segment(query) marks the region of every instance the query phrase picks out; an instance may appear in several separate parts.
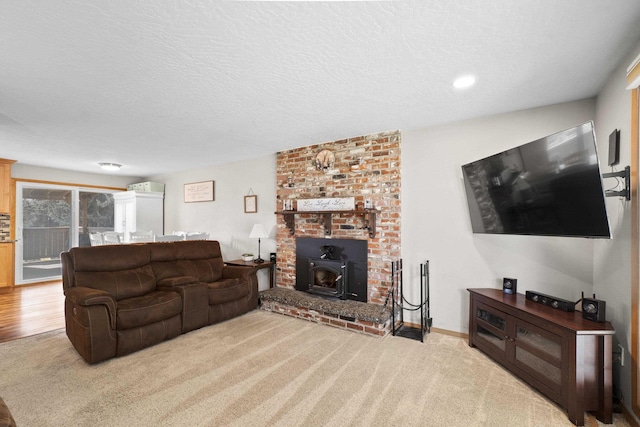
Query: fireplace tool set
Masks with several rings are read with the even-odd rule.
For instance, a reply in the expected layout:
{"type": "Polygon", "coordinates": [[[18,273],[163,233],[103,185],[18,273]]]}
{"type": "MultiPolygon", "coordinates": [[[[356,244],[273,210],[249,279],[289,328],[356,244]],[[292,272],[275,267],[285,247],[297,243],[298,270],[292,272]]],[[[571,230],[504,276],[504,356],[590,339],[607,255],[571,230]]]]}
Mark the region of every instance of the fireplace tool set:
{"type": "Polygon", "coordinates": [[[399,336],[417,340],[424,342],[424,335],[429,332],[432,322],[430,315],[429,278],[429,261],[420,264],[420,301],[416,304],[409,302],[405,296],[403,284],[403,268],[402,259],[391,262],[392,272],[392,284],[390,292],[385,303],[386,306],[390,295],[392,302],[392,332],[394,336],[399,336]],[[411,312],[419,312],[420,316],[420,324],[404,323],[404,311],[411,312]]]}

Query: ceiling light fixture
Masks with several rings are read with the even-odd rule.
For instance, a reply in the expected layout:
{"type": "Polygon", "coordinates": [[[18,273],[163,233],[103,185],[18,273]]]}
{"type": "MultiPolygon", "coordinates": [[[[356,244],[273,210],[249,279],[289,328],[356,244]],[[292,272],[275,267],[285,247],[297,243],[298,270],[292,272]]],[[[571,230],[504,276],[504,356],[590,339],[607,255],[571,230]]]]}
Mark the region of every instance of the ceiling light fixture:
{"type": "Polygon", "coordinates": [[[120,169],[122,165],[115,163],[107,162],[103,162],[105,163],[99,163],[99,166],[103,169],[109,171],[116,171],[120,169]]]}
{"type": "Polygon", "coordinates": [[[470,75],[466,75],[458,78],[454,81],[453,86],[457,89],[463,89],[468,88],[474,85],[476,80],[474,76],[470,75]]]}

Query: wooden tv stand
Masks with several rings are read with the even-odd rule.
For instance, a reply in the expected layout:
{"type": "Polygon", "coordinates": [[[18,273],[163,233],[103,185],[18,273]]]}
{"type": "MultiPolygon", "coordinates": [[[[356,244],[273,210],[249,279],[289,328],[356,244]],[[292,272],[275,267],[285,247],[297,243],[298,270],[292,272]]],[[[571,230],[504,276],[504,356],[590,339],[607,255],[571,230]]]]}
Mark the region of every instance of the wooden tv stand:
{"type": "Polygon", "coordinates": [[[567,410],[570,421],[579,426],[584,425],[584,411],[594,412],[599,420],[608,424],[612,423],[612,337],[615,331],[610,322],[600,323],[583,319],[581,312],[566,312],[529,301],[522,294],[508,295],[497,289],[483,289],[470,289],[469,345],[482,351],[517,376],[567,410]]]}

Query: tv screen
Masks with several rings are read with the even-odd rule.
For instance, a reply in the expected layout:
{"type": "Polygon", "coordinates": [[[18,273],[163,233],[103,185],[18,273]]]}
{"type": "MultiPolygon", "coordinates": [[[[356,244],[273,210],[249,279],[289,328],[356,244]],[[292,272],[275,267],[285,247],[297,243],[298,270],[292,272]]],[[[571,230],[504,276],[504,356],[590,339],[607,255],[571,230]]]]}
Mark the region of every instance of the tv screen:
{"type": "Polygon", "coordinates": [[[577,126],[462,166],[463,175],[473,233],[479,233],[607,238],[611,237],[592,121],[577,126]]]}

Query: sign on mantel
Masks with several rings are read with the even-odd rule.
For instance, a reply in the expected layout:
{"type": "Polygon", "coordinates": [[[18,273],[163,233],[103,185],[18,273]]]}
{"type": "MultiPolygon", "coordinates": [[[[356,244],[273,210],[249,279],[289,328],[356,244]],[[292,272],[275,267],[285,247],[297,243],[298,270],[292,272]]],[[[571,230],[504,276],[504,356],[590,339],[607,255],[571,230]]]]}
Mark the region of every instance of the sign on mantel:
{"type": "Polygon", "coordinates": [[[351,210],[355,209],[355,197],[347,197],[345,198],[329,198],[307,199],[301,199],[297,200],[297,211],[330,211],[351,210]]]}

